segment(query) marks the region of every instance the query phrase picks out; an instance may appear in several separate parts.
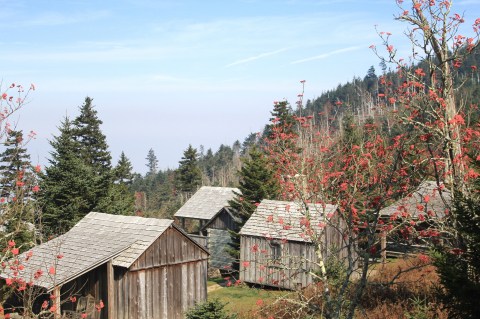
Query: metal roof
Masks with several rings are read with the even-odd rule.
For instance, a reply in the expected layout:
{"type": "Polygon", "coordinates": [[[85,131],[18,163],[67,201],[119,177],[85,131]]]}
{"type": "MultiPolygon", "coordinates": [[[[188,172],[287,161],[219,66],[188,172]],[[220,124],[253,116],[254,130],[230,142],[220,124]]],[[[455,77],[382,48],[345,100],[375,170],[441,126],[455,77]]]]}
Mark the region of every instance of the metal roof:
{"type": "MultiPolygon", "coordinates": [[[[172,225],[173,220],[136,217],[91,212],[87,215],[69,231],[63,235],[31,249],[32,257],[25,261],[26,253],[18,256],[25,268],[21,271],[19,276],[27,281],[31,281],[35,273],[40,270],[44,274],[38,279],[33,281],[35,285],[43,287],[48,290],[76,278],[113,258],[113,265],[127,268],[167,229],[172,225]],[[51,266],[55,267],[55,274],[50,274],[49,270],[51,266]]],[[[11,277],[11,272],[6,270],[0,277],[11,277]]]]}
{"type": "Polygon", "coordinates": [[[405,212],[410,214],[413,217],[418,217],[418,214],[430,211],[432,212],[431,217],[442,218],[445,216],[445,210],[451,206],[452,199],[450,190],[442,186],[442,190],[440,195],[439,187],[435,181],[424,181],[411,193],[393,204],[381,210],[380,211],[380,215],[386,216],[390,216],[396,213],[400,213],[399,217],[401,217],[401,213],[405,212]],[[419,210],[419,208],[423,208],[423,210],[419,210]]]}
{"type": "Polygon", "coordinates": [[[230,206],[228,202],[234,198],[235,196],[234,192],[240,193],[240,190],[236,188],[203,186],[175,213],[175,217],[209,220],[212,218],[224,207],[230,206]]]}
{"type": "MultiPolygon", "coordinates": [[[[305,234],[305,227],[301,224],[305,222],[306,214],[306,209],[297,203],[293,202],[269,200],[262,200],[255,211],[242,228],[240,232],[241,235],[256,236],[277,239],[284,239],[294,241],[310,242],[310,236],[305,234]]],[[[324,216],[328,217],[329,214],[334,213],[337,207],[329,204],[324,205],[318,204],[308,204],[309,216],[308,219],[313,230],[317,229],[319,232],[325,226],[320,223],[324,220],[324,216]]]]}

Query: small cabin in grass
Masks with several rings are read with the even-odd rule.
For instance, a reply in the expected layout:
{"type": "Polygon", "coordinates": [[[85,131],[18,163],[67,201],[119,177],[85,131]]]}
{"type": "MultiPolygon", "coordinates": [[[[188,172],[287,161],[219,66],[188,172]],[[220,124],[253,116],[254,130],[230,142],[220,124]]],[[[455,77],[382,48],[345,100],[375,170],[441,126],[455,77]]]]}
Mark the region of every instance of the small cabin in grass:
{"type": "Polygon", "coordinates": [[[240,251],[240,280],[249,283],[280,287],[290,289],[299,289],[307,286],[314,281],[311,273],[319,270],[318,258],[312,238],[317,237],[322,244],[322,254],[327,258],[337,258],[341,260],[345,259],[347,252],[345,248],[346,244],[341,232],[342,226],[334,216],[337,206],[309,204],[309,219],[305,211],[298,203],[272,200],[263,200],[240,231],[241,244],[240,251]]]}
{"type": "Polygon", "coordinates": [[[233,261],[231,257],[225,250],[230,242],[230,230],[238,231],[238,223],[233,211],[229,206],[229,201],[235,197],[235,192],[240,194],[240,190],[236,188],[203,186],[173,215],[179,220],[183,228],[192,228],[186,222],[198,222],[197,234],[201,237],[191,236],[200,242],[203,239],[207,246],[210,253],[210,267],[222,269],[230,266],[233,261]]]}
{"type": "MultiPolygon", "coordinates": [[[[65,310],[76,311],[77,305],[68,298],[74,295],[77,300],[82,296],[93,297],[97,304],[103,302],[104,307],[99,314],[87,318],[131,319],[138,318],[184,318],[184,312],[196,303],[207,299],[207,266],[208,252],[169,220],[105,214],[92,212],[85,217],[66,234],[35,247],[30,251],[20,256],[21,261],[31,252],[31,256],[24,264],[25,268],[19,275],[28,281],[36,274],[43,273],[39,278],[33,281],[34,285],[47,292],[53,292],[56,298],[50,301],[56,307],[59,317],[65,310]],[[49,267],[55,267],[55,272],[51,271],[49,267]]],[[[13,273],[1,273],[2,278],[15,278],[13,273]]]]}
{"type": "Polygon", "coordinates": [[[381,247],[382,257],[384,260],[388,254],[393,256],[425,250],[426,247],[422,241],[422,237],[429,241],[431,237],[436,240],[440,240],[436,225],[443,219],[451,208],[452,202],[451,192],[441,183],[439,188],[436,181],[424,181],[411,193],[385,208],[380,211],[380,217],[387,223],[399,223],[403,220],[409,220],[415,222],[415,228],[420,237],[413,241],[409,238],[405,238],[397,233],[392,233],[387,236],[381,234],[381,247]],[[435,232],[434,236],[430,236],[433,232],[435,232]]]}

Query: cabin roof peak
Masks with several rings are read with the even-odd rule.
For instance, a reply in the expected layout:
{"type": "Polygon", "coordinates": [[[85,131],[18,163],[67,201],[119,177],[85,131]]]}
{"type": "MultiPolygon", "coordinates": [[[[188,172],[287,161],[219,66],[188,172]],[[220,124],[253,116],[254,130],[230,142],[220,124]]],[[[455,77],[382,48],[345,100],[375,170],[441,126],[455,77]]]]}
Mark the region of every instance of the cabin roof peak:
{"type": "Polygon", "coordinates": [[[239,188],[221,187],[203,186],[173,215],[178,218],[188,218],[206,220],[212,219],[222,208],[230,206],[229,201],[235,198],[235,193],[240,193],[239,188]]]}

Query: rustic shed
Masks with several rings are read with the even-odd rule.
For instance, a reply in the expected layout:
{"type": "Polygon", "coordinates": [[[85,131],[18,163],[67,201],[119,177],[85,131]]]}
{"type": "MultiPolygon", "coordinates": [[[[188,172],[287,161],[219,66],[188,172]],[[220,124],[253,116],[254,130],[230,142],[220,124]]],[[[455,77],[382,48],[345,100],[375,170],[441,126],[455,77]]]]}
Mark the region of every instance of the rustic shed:
{"type": "Polygon", "coordinates": [[[240,193],[240,190],[236,188],[203,186],[173,215],[181,221],[182,227],[186,227],[185,220],[195,220],[199,222],[198,233],[199,237],[193,236],[196,240],[200,241],[204,240],[207,244],[210,254],[210,259],[209,266],[215,268],[222,268],[230,266],[234,260],[231,257],[225,250],[229,243],[231,242],[229,230],[238,231],[238,223],[233,211],[229,206],[229,201],[233,199],[236,193],[240,193]]]}
{"type": "Polygon", "coordinates": [[[234,192],[240,193],[240,190],[236,188],[203,186],[173,215],[180,220],[185,229],[185,220],[194,220],[199,221],[200,225],[199,229],[202,229],[208,221],[217,216],[222,209],[229,206],[229,201],[233,199],[235,195],[234,192]]]}
{"type": "Polygon", "coordinates": [[[413,218],[418,218],[420,214],[426,214],[430,217],[437,219],[445,217],[445,210],[451,206],[451,192],[442,184],[440,193],[439,187],[435,181],[423,181],[414,191],[403,198],[400,199],[391,205],[381,210],[380,215],[385,218],[390,218],[394,216],[402,217],[403,214],[407,214],[413,218]],[[419,209],[420,205],[423,209],[419,209]]]}
{"type": "MultiPolygon", "coordinates": [[[[445,217],[452,205],[452,199],[451,192],[442,183],[439,187],[435,181],[424,181],[412,192],[380,211],[380,217],[385,220],[390,222],[401,221],[406,219],[415,221],[415,227],[418,233],[435,231],[438,222],[445,217]]],[[[400,254],[409,253],[425,250],[425,246],[418,237],[415,243],[407,239],[395,238],[396,233],[392,233],[387,237],[384,230],[381,235],[381,244],[382,260],[388,256],[396,256],[400,254]]]]}
{"type": "MultiPolygon", "coordinates": [[[[40,269],[44,274],[34,281],[35,285],[54,292],[56,298],[53,302],[60,305],[61,299],[70,295],[81,296],[92,295],[98,304],[101,299],[105,307],[100,313],[100,318],[120,319],[145,318],[183,318],[186,310],[197,302],[206,300],[206,286],[208,253],[170,220],[114,215],[92,212],[85,217],[66,234],[35,247],[31,251],[32,255],[25,264],[25,269],[20,275],[29,280],[40,269]],[[55,266],[55,273],[49,272],[51,266],[55,266]]],[[[75,303],[67,302],[57,307],[58,312],[75,309],[75,303]]]]}
{"type": "Polygon", "coordinates": [[[317,237],[322,244],[322,254],[327,258],[333,257],[341,259],[346,257],[345,243],[341,231],[341,224],[332,225],[335,219],[337,224],[341,222],[333,217],[337,206],[329,205],[308,205],[308,219],[304,209],[298,204],[294,202],[263,200],[249,219],[242,228],[240,232],[241,239],[240,258],[240,278],[243,282],[275,286],[290,289],[302,288],[312,283],[313,279],[311,273],[319,270],[318,259],[315,247],[311,239],[317,237]],[[329,218],[329,222],[324,221],[329,218]]]}

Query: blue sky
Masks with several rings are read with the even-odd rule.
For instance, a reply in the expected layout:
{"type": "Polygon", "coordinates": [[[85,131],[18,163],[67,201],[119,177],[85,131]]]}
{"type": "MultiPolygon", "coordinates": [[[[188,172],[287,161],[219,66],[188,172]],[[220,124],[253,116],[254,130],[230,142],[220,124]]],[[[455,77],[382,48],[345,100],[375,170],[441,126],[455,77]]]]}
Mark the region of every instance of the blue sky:
{"type": "MultiPolygon", "coordinates": [[[[363,77],[372,64],[378,69],[379,59],[368,49],[371,44],[381,45],[374,28],[393,33],[392,40],[401,50],[407,50],[405,38],[402,34],[407,26],[395,21],[392,16],[400,12],[394,0],[232,0],[226,1],[114,0],[35,0],[0,0],[0,24],[1,28],[0,73],[4,86],[12,82],[36,85],[37,89],[30,97],[29,104],[12,118],[19,129],[37,131],[37,137],[28,147],[34,162],[45,165],[51,149],[47,141],[57,134],[57,127],[64,116],[75,117],[86,95],[93,97],[115,164],[122,149],[133,163],[135,171],[145,173],[145,157],[150,148],[154,149],[161,168],[175,168],[188,144],[217,150],[221,143],[231,145],[237,139],[241,141],[251,132],[259,132],[267,122],[273,101],[287,99],[294,104],[301,87],[299,80],[306,80],[305,97],[311,99],[357,76],[363,77]]],[[[480,16],[479,0],[454,1],[454,11],[464,13],[469,22],[480,16]]]]}

